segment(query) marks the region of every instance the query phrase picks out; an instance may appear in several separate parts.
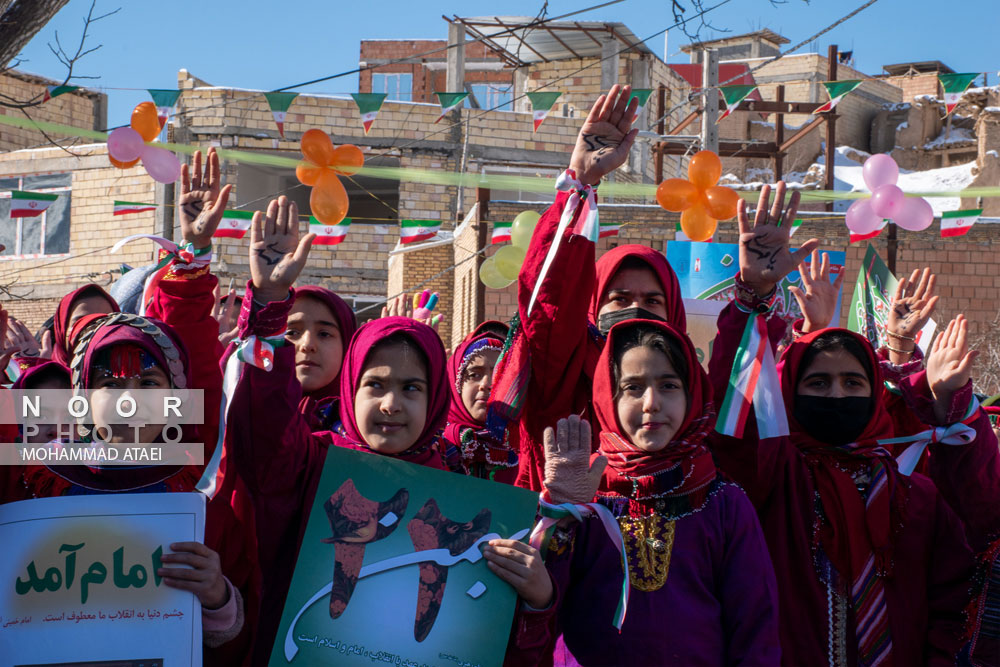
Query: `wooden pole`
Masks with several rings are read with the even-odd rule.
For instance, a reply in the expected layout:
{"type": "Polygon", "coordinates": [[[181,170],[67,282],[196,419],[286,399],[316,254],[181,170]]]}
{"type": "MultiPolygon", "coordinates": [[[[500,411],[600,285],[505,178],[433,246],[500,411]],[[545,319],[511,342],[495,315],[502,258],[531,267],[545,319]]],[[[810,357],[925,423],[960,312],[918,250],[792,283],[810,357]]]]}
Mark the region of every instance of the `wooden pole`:
{"type": "MultiPolygon", "coordinates": [[[[834,169],[836,149],[835,138],[835,125],[836,115],[833,110],[827,113],[825,159],[826,166],[825,183],[825,189],[831,192],[834,188],[834,169]]],[[[838,46],[832,43],[828,49],[828,81],[835,81],[837,77],[838,46]]],[[[826,204],[826,210],[832,212],[834,204],[832,200],[826,204]]]]}
{"type": "MultiPolygon", "coordinates": [[[[489,203],[491,196],[491,191],[487,188],[477,188],[478,215],[477,224],[477,250],[485,248],[488,242],[489,203]]],[[[485,253],[478,253],[475,262],[476,268],[473,278],[476,282],[475,309],[474,319],[477,325],[485,321],[485,308],[486,286],[479,278],[479,270],[485,259],[485,253]]]]}
{"type": "MultiPolygon", "coordinates": [[[[659,119],[656,130],[658,135],[663,136],[666,131],[666,120],[664,117],[666,113],[666,89],[664,85],[660,84],[657,91],[658,99],[658,106],[657,115],[659,119]]],[[[655,181],[657,185],[663,181],[663,152],[654,148],[655,152],[654,156],[655,176],[655,181]]]]}
{"type": "MultiPolygon", "coordinates": [[[[784,114],[779,113],[775,115],[775,145],[777,148],[773,160],[774,182],[782,180],[783,176],[783,155],[781,151],[781,147],[784,142],[784,114]]],[[[783,84],[777,86],[776,95],[776,101],[780,103],[784,102],[785,88],[783,84]]]]}

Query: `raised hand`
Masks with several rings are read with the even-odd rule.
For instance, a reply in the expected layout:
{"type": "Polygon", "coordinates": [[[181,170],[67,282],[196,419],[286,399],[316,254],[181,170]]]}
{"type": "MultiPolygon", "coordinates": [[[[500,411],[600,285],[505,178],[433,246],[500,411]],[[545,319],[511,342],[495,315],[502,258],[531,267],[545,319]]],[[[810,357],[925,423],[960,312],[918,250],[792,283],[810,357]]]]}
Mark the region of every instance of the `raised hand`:
{"type": "Polygon", "coordinates": [[[8,339],[8,312],[0,305],[0,373],[2,373],[9,363],[12,356],[18,352],[18,348],[12,345],[8,339]]]}
{"type": "Polygon", "coordinates": [[[949,410],[953,394],[967,384],[971,376],[972,365],[979,352],[969,350],[967,341],[968,329],[968,320],[961,314],[950,322],[944,332],[940,333],[934,341],[925,363],[928,384],[935,399],[935,412],[942,422],[949,410]]]}
{"type": "Polygon", "coordinates": [[[497,576],[512,586],[523,600],[534,609],[546,609],[551,603],[554,590],[550,576],[537,549],[518,540],[493,539],[482,549],[488,568],[497,576]]]}
{"type": "Polygon", "coordinates": [[[768,212],[771,189],[767,184],[762,189],[753,224],[749,222],[746,200],[740,199],[738,208],[740,279],[762,297],[768,295],[782,279],[797,267],[819,244],[818,239],[810,239],[794,252],[789,250],[789,234],[797,212],[800,196],[799,191],[793,191],[787,207],[783,209],[786,189],[785,182],[778,182],[774,202],[768,212]]]}
{"type": "Polygon", "coordinates": [[[181,232],[184,241],[192,243],[196,249],[208,247],[211,243],[211,239],[221,220],[228,201],[232,186],[221,187],[219,158],[213,147],[209,151],[203,173],[201,151],[194,152],[192,171],[186,164],[181,167],[181,193],[178,201],[181,232]]]}
{"type": "Polygon", "coordinates": [[[639,100],[630,100],[631,86],[614,85],[607,94],[599,97],[592,108],[578,135],[569,165],[576,173],[578,179],[585,185],[597,185],[602,177],[612,172],[625,163],[638,131],[631,128],[639,100]]]}
{"type": "Polygon", "coordinates": [[[52,357],[54,345],[53,344],[53,332],[50,327],[43,332],[41,339],[40,350],[39,357],[46,359],[51,359],[52,357]]]}
{"type": "Polygon", "coordinates": [[[303,269],[307,260],[311,244],[316,235],[311,232],[299,239],[298,206],[283,195],[269,203],[266,214],[258,211],[254,213],[251,226],[250,266],[253,285],[258,299],[267,302],[284,300],[288,295],[288,291],[303,269]]]}
{"type": "Polygon", "coordinates": [[[939,297],[935,293],[936,277],[931,273],[929,268],[924,268],[922,272],[914,269],[909,279],[903,278],[899,282],[891,303],[886,324],[886,334],[888,338],[889,358],[891,363],[899,365],[909,361],[916,346],[916,337],[930,319],[939,297]]]}
{"type": "Polygon", "coordinates": [[[9,317],[6,337],[10,346],[17,348],[18,352],[16,354],[23,357],[37,357],[41,354],[38,342],[23,323],[13,317],[9,317]]]}
{"type": "Polygon", "coordinates": [[[411,300],[405,293],[388,300],[382,308],[381,315],[382,318],[389,317],[403,317],[412,318],[411,300]]]}
{"type": "Polygon", "coordinates": [[[213,310],[213,316],[219,324],[219,339],[224,347],[238,335],[238,321],[239,311],[236,305],[236,293],[233,289],[233,283],[231,279],[227,296],[224,300],[220,298],[218,283],[214,289],[215,303],[213,310]]]}
{"type": "Polygon", "coordinates": [[[803,314],[803,333],[809,333],[829,326],[835,315],[837,299],[844,275],[842,270],[831,284],[829,280],[830,266],[828,253],[822,253],[822,263],[820,263],[818,251],[813,251],[810,264],[801,264],[798,268],[804,290],[797,286],[790,286],[789,290],[797,301],[803,314]]]}
{"type": "Polygon", "coordinates": [[[550,427],[545,430],[543,439],[545,452],[544,486],[548,500],[553,503],[588,503],[592,501],[607,463],[606,457],[600,456],[595,459],[592,466],[590,461],[591,449],[591,428],[589,422],[574,414],[565,419],[560,419],[555,430],[550,427]]]}

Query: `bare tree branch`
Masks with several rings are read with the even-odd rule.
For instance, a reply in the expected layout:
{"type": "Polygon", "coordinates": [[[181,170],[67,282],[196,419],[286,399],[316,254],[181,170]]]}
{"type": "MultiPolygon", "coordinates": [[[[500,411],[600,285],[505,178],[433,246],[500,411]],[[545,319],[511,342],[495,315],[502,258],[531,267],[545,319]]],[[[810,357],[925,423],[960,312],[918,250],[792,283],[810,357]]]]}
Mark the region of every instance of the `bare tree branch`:
{"type": "Polygon", "coordinates": [[[30,41],[69,0],[0,0],[0,38],[0,68],[5,67],[30,41]]]}

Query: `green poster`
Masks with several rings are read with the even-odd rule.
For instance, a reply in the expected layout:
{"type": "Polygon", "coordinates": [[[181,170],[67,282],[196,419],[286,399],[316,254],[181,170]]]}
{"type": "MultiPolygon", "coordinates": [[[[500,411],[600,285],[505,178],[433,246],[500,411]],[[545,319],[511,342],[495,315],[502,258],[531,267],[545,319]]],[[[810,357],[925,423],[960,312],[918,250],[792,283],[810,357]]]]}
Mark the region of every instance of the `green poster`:
{"type": "Polygon", "coordinates": [[[416,667],[457,664],[484,667],[502,665],[516,602],[515,591],[488,570],[480,548],[485,541],[499,537],[525,540],[535,519],[538,494],[514,487],[428,468],[377,455],[332,447],[328,454],[302,544],[271,659],[271,665],[366,665],[378,662],[416,667]]]}
{"type": "MultiPolygon", "coordinates": [[[[869,244],[859,272],[848,316],[848,329],[865,336],[876,349],[886,344],[885,330],[892,298],[899,282],[888,268],[874,247],[869,244]]],[[[925,353],[933,335],[937,323],[930,319],[916,337],[917,344],[925,353]]]]}

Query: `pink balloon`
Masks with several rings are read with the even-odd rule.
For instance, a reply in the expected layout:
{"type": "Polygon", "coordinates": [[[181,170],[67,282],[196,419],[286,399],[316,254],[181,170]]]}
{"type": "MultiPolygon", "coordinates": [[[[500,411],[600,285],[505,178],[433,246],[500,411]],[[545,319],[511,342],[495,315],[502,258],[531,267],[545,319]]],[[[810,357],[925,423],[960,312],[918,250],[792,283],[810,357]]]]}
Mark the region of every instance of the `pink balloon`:
{"type": "Polygon", "coordinates": [[[867,159],[863,166],[863,177],[866,184],[870,191],[874,193],[879,187],[889,184],[894,185],[897,183],[899,174],[898,166],[893,158],[886,154],[876,154],[867,159]]]}
{"type": "Polygon", "coordinates": [[[112,131],[108,136],[107,143],[109,153],[112,157],[121,162],[130,162],[140,157],[145,146],[142,136],[135,130],[130,127],[121,127],[112,131]]]}
{"type": "Polygon", "coordinates": [[[913,197],[911,198],[906,198],[900,211],[894,218],[894,222],[902,228],[911,231],[920,231],[925,229],[932,224],[934,216],[932,207],[925,199],[913,197]]]}
{"type": "Polygon", "coordinates": [[[902,210],[905,200],[905,196],[903,192],[897,185],[887,184],[879,187],[873,194],[871,200],[871,209],[875,214],[884,218],[895,219],[902,210]]]}
{"type": "Polygon", "coordinates": [[[176,182],[181,176],[181,165],[176,155],[166,149],[152,146],[146,146],[142,154],[143,165],[151,177],[158,182],[166,184],[176,182]]]}
{"type": "Polygon", "coordinates": [[[881,228],[884,219],[875,214],[871,209],[871,199],[862,199],[854,202],[849,208],[845,217],[845,221],[848,228],[853,234],[869,234],[881,228]]]}

